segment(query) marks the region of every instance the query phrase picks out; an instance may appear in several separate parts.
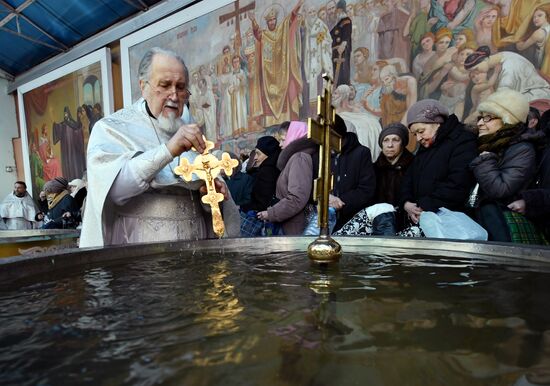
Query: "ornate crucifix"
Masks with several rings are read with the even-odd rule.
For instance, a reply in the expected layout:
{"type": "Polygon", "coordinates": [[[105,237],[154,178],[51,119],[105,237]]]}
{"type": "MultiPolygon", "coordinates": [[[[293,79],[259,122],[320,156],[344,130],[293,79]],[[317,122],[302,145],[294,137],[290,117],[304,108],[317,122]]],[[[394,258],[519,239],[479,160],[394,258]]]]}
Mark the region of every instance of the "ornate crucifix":
{"type": "Polygon", "coordinates": [[[244,14],[244,17],[246,17],[246,13],[255,9],[255,1],[253,1],[244,7],[240,7],[239,0],[236,0],[234,3],[235,9],[232,11],[219,17],[219,24],[223,24],[223,23],[227,22],[233,18],[235,18],[235,47],[232,48],[238,52],[241,47],[241,43],[240,20],[241,14],[244,14]]]}
{"type": "Polygon", "coordinates": [[[330,76],[326,73],[322,76],[327,82],[327,86],[324,90],[324,95],[318,96],[317,115],[317,120],[310,118],[308,120],[308,137],[320,145],[319,176],[314,182],[314,198],[318,203],[318,216],[320,231],[320,236],[312,243],[308,246],[308,254],[311,259],[320,263],[326,263],[338,260],[341,255],[341,248],[339,244],[330,237],[328,223],[328,207],[329,195],[332,189],[331,160],[331,149],[339,153],[341,149],[341,138],[339,134],[334,131],[335,111],[331,104],[332,92],[332,82],[330,76]]]}
{"type": "Polygon", "coordinates": [[[202,202],[211,207],[212,221],[213,229],[217,236],[221,238],[225,232],[225,228],[219,205],[224,199],[224,195],[216,191],[214,181],[222,169],[225,171],[226,175],[231,176],[234,167],[238,166],[238,161],[231,158],[228,153],[223,152],[221,161],[208,152],[214,148],[214,143],[205,139],[205,148],[204,152],[196,157],[191,165],[186,158],[182,158],[179,165],[173,170],[176,174],[182,176],[185,181],[191,181],[193,174],[206,182],[207,194],[202,197],[202,202]]]}

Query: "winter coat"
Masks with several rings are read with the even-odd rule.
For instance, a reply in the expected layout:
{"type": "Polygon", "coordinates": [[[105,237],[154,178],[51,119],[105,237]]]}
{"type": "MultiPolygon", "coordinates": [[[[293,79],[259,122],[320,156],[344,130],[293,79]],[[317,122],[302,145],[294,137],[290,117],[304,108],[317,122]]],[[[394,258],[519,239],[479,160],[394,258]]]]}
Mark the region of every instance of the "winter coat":
{"type": "Polygon", "coordinates": [[[465,130],[463,124],[458,121],[457,117],[453,114],[439,127],[433,144],[427,148],[421,146],[404,176],[402,183],[400,206],[408,201],[416,204],[424,210],[436,212],[441,206],[451,210],[463,211],[464,206],[474,182],[473,176],[468,166],[477,154],[476,138],[474,134],[465,130]]]}
{"type": "Polygon", "coordinates": [[[407,170],[414,158],[413,154],[409,150],[405,148],[403,152],[395,164],[391,164],[381,152],[374,166],[376,177],[376,186],[375,203],[388,203],[398,208],[395,214],[395,225],[397,232],[405,228],[407,221],[407,213],[399,206],[402,181],[407,170]]]}
{"type": "Polygon", "coordinates": [[[543,153],[539,165],[535,184],[533,184],[531,188],[520,193],[519,198],[524,199],[526,204],[525,209],[525,213],[526,217],[532,220],[542,227],[550,231],[550,147],[547,147],[543,153]]]}
{"type": "Polygon", "coordinates": [[[54,207],[49,209],[44,220],[44,225],[41,227],[44,229],[55,229],[74,228],[78,225],[79,215],[79,209],[73,197],[69,194],[68,194],[60,200],[54,207]],[[71,212],[71,218],[64,221],[62,215],[67,212],[71,212]]]}
{"type": "Polygon", "coordinates": [[[251,200],[251,194],[254,182],[254,178],[250,175],[246,173],[243,173],[238,169],[230,178],[226,178],[225,181],[228,187],[235,204],[242,208],[244,205],[250,204],[251,200]]]}
{"type": "Polygon", "coordinates": [[[317,150],[318,146],[311,139],[303,138],[291,142],[280,154],[277,164],[278,169],[281,170],[276,186],[276,197],[280,201],[267,209],[269,221],[282,223],[283,231],[285,235],[301,235],[305,227],[305,215],[304,210],[310,198],[313,184],[313,176],[312,155],[317,150]]]}
{"type": "Polygon", "coordinates": [[[245,205],[240,208],[245,212],[250,210],[259,211],[264,211],[272,204],[274,200],[277,180],[281,171],[277,167],[278,152],[277,154],[266,158],[257,169],[254,175],[255,180],[252,189],[251,196],[251,200],[249,204],[245,205]]]}
{"type": "Polygon", "coordinates": [[[376,188],[375,203],[389,203],[394,206],[398,206],[400,197],[401,185],[403,178],[408,168],[413,161],[414,155],[405,148],[403,152],[395,164],[391,164],[384,155],[381,153],[375,163],[374,168],[376,176],[376,188]]]}
{"type": "Polygon", "coordinates": [[[338,230],[358,212],[373,202],[376,185],[376,179],[370,151],[368,148],[360,144],[357,135],[351,132],[346,132],[344,139],[344,143],[340,153],[333,158],[332,167],[332,172],[334,176],[334,185],[332,194],[342,200],[345,204],[342,209],[337,212],[337,220],[334,231],[338,230]]]}
{"type": "Polygon", "coordinates": [[[480,205],[489,202],[496,202],[505,206],[519,197],[519,193],[526,189],[531,183],[536,172],[536,153],[534,147],[531,143],[522,141],[511,145],[505,149],[502,155],[495,154],[490,152],[480,155],[473,160],[470,165],[480,188],[480,205]]]}

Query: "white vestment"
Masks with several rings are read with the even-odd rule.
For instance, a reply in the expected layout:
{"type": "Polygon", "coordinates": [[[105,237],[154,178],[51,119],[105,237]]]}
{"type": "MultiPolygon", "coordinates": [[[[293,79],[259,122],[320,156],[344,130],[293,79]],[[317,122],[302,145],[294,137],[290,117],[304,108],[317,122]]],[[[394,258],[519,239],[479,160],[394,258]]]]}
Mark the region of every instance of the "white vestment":
{"type": "Polygon", "coordinates": [[[522,56],[513,52],[504,51],[499,53],[502,58],[501,62],[502,68],[497,80],[497,91],[500,89],[510,89],[515,90],[523,94],[530,102],[537,99],[550,99],[550,86],[548,82],[539,75],[533,64],[522,56]]]}
{"type": "MultiPolygon", "coordinates": [[[[179,164],[179,157],[173,158],[165,144],[169,139],[169,135],[157,127],[156,120],[148,114],[145,101],[141,98],[133,105],[102,119],[96,123],[88,144],[87,156],[88,194],[79,247],[87,247],[139,242],[151,242],[186,239],[202,239],[212,234],[209,215],[201,205],[197,190],[202,183],[198,181],[187,183],[173,173],[173,169],[179,164]]],[[[222,210],[226,226],[226,236],[237,236],[240,231],[240,217],[236,206],[231,199],[223,203],[222,210]]],[[[183,153],[182,157],[192,158],[190,153],[183,153]]]]}
{"type": "Polygon", "coordinates": [[[332,53],[332,39],[328,27],[320,18],[316,17],[311,18],[307,17],[305,25],[306,29],[304,67],[306,78],[310,88],[310,98],[319,94],[317,82],[319,76],[323,73],[333,74],[332,53]]]}
{"type": "Polygon", "coordinates": [[[7,229],[12,230],[23,230],[36,228],[35,217],[38,212],[38,209],[31,196],[27,193],[22,197],[18,197],[12,192],[6,197],[0,205],[0,214],[2,218],[4,218],[7,229]]]}

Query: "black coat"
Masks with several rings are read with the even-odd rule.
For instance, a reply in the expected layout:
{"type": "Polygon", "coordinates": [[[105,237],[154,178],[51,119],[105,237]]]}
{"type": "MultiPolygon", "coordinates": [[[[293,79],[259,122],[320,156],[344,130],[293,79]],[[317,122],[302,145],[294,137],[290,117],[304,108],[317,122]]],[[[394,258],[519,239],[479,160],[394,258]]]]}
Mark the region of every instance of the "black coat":
{"type": "Polygon", "coordinates": [[[358,212],[373,202],[376,188],[376,179],[370,151],[368,148],[360,144],[355,133],[349,132],[345,134],[344,143],[340,154],[333,158],[332,166],[332,170],[334,177],[333,195],[341,199],[345,204],[343,208],[337,212],[337,221],[334,231],[338,230],[358,212]]]}
{"type": "Polygon", "coordinates": [[[439,127],[434,143],[428,148],[420,147],[402,182],[401,199],[401,206],[408,201],[415,203],[424,210],[436,212],[441,206],[451,210],[464,211],[464,206],[474,182],[473,176],[469,168],[469,164],[477,155],[476,135],[463,129],[464,125],[458,121],[457,117],[453,114],[439,127]]]}
{"type": "Polygon", "coordinates": [[[259,211],[265,211],[270,206],[274,204],[276,185],[280,172],[276,165],[280,153],[279,152],[266,158],[257,169],[257,170],[254,174],[255,179],[252,190],[250,203],[242,206],[241,209],[246,212],[250,210],[259,211]]]}
{"type": "Polygon", "coordinates": [[[531,188],[520,193],[520,198],[524,199],[526,203],[526,209],[525,216],[550,230],[550,147],[547,147],[543,153],[541,159],[536,177],[536,181],[531,188]]]}
{"type": "Polygon", "coordinates": [[[44,225],[41,227],[44,229],[54,229],[75,228],[78,224],[79,212],[79,208],[76,203],[73,197],[69,194],[68,194],[60,200],[53,208],[49,209],[44,220],[44,225]],[[62,215],[67,212],[70,212],[72,219],[63,221],[62,215]]]}
{"type": "Polygon", "coordinates": [[[401,185],[404,175],[415,157],[405,148],[403,152],[395,164],[391,164],[384,155],[381,153],[374,165],[376,176],[376,190],[375,203],[388,203],[394,206],[399,206],[400,195],[401,191],[401,185]]]}
{"type": "Polygon", "coordinates": [[[519,193],[526,189],[532,182],[536,172],[536,154],[534,146],[528,142],[519,142],[508,146],[501,155],[489,152],[478,156],[470,164],[480,188],[480,204],[488,202],[496,202],[505,206],[519,197],[519,193]]]}

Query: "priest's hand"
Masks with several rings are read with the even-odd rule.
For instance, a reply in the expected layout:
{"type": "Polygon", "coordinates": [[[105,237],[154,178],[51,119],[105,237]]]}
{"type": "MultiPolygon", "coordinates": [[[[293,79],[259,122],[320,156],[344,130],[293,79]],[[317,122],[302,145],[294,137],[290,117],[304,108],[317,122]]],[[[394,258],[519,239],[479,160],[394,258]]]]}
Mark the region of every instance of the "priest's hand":
{"type": "Polygon", "coordinates": [[[200,130],[197,124],[187,124],[181,126],[168,142],[166,145],[173,157],[177,157],[184,152],[190,150],[193,146],[197,152],[201,153],[205,150],[205,145],[202,132],[200,130]]]}
{"type": "MultiPolygon", "coordinates": [[[[215,188],[218,193],[222,193],[224,196],[224,200],[228,200],[229,198],[229,191],[227,186],[224,181],[221,180],[217,178],[214,179],[215,188]]],[[[201,194],[207,194],[207,189],[206,184],[205,184],[201,186],[199,190],[201,194]]]]}

